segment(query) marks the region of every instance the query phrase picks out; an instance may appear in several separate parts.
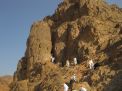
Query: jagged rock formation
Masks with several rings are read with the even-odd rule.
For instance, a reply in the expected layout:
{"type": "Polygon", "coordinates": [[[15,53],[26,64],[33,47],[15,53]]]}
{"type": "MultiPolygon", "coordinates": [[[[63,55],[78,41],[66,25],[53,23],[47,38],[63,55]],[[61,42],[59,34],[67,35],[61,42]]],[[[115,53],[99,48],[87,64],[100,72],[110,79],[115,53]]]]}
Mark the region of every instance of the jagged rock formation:
{"type": "Polygon", "coordinates": [[[0,77],[0,91],[9,91],[10,89],[10,85],[13,79],[12,76],[4,76],[0,77]]]}
{"type": "Polygon", "coordinates": [[[121,63],[122,57],[122,10],[114,5],[108,5],[105,1],[101,0],[64,0],[58,7],[54,15],[45,17],[42,21],[37,22],[32,25],[29,37],[27,41],[27,48],[24,57],[18,62],[17,70],[14,75],[14,81],[12,84],[11,91],[62,91],[62,86],[63,82],[67,81],[68,82],[70,78],[74,73],[77,74],[78,82],[73,85],[73,89],[78,89],[81,84],[85,86],[89,91],[122,91],[122,86],[121,88],[122,80],[122,61],[121,63]],[[89,70],[86,65],[88,58],[92,59],[96,62],[100,63],[101,65],[99,68],[89,73],[89,70]],[[69,68],[65,67],[66,60],[70,60],[71,67],[69,68]],[[73,59],[75,56],[78,60],[78,65],[74,66],[73,63],[73,59]],[[51,63],[50,57],[52,54],[55,58],[55,64],[51,63]],[[82,78],[87,75],[86,79],[82,78]]]}

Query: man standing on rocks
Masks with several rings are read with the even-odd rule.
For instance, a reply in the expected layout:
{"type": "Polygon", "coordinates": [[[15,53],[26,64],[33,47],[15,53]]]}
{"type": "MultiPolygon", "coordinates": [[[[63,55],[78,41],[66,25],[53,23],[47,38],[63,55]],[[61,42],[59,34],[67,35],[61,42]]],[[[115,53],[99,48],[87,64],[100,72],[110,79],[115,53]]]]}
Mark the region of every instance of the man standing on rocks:
{"type": "Polygon", "coordinates": [[[94,64],[92,60],[93,59],[89,60],[88,64],[90,69],[94,69],[94,64]]]}
{"type": "Polygon", "coordinates": [[[64,91],[68,91],[69,88],[67,84],[65,82],[64,84],[64,91]]]}
{"type": "Polygon", "coordinates": [[[69,67],[70,67],[70,63],[68,59],[66,62],[66,66],[69,67]]]}
{"type": "Polygon", "coordinates": [[[77,58],[74,58],[74,64],[77,65],[77,58]]]}
{"type": "Polygon", "coordinates": [[[75,73],[71,78],[72,81],[73,79],[76,83],[77,79],[75,73]]]}
{"type": "Polygon", "coordinates": [[[51,62],[54,63],[55,58],[52,56],[51,57],[51,62]]]}
{"type": "Polygon", "coordinates": [[[86,91],[88,90],[81,85],[80,90],[78,91],[86,91]]]}

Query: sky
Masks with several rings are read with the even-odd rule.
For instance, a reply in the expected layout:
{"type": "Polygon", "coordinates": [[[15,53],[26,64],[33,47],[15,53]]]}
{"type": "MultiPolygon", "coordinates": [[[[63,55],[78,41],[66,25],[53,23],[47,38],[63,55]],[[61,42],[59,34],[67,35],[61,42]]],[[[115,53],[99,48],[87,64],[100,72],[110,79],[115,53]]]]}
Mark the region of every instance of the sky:
{"type": "MultiPolygon", "coordinates": [[[[17,64],[20,58],[23,57],[26,49],[26,41],[29,35],[31,25],[36,21],[41,20],[46,16],[48,15],[52,15],[57,7],[58,5],[62,0],[0,0],[0,76],[7,75],[12,75],[16,69],[17,64]]],[[[122,0],[108,0],[109,3],[115,3],[122,7],[122,0]]]]}

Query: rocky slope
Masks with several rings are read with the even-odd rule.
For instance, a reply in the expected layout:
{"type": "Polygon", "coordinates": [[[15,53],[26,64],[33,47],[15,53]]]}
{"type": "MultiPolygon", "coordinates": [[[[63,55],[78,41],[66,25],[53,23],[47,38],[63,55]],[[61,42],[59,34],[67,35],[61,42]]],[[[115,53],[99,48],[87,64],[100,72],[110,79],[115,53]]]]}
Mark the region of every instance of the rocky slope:
{"type": "Polygon", "coordinates": [[[13,79],[12,76],[4,76],[0,77],[0,91],[9,91],[10,87],[10,85],[13,79]]]}
{"type": "Polygon", "coordinates": [[[78,90],[81,84],[89,90],[87,91],[122,91],[122,86],[121,88],[122,80],[122,23],[122,10],[115,5],[108,5],[105,1],[101,0],[64,0],[58,7],[54,14],[50,16],[45,17],[42,21],[35,22],[32,26],[30,32],[27,42],[27,48],[24,57],[20,59],[16,71],[14,75],[14,80],[11,86],[11,91],[63,91],[62,84],[65,82],[69,82],[70,78],[73,74],[77,74],[77,82],[73,84],[73,88],[78,90]],[[100,63],[98,64],[102,65],[93,71],[90,71],[87,66],[87,61],[91,59],[96,63],[100,63]],[[73,61],[74,56],[78,59],[78,65],[74,66],[73,61]],[[66,60],[69,60],[70,64],[70,68],[66,67],[66,60]],[[51,61],[51,55],[55,57],[55,61],[53,64],[51,61]]]}

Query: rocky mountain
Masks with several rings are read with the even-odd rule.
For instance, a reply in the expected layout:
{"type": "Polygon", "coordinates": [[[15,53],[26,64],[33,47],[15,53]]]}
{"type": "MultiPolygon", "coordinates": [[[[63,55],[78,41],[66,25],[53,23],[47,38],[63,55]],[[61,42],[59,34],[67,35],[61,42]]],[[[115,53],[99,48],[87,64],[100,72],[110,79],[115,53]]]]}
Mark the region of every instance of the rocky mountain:
{"type": "Polygon", "coordinates": [[[78,90],[82,84],[88,91],[122,91],[122,61],[122,9],[115,5],[111,5],[107,4],[104,0],[64,0],[58,7],[53,15],[45,17],[43,20],[35,22],[31,27],[30,34],[27,41],[27,48],[25,52],[25,56],[20,59],[17,66],[17,69],[14,75],[14,80],[11,86],[11,91],[63,91],[63,86],[61,85],[65,82],[69,83],[70,79],[73,74],[76,74],[77,78],[77,82],[76,82],[71,86],[73,90],[74,89],[78,90]],[[96,63],[100,65],[96,70],[90,70],[87,66],[87,62],[91,59],[96,63]],[[77,58],[79,64],[75,65],[73,63],[73,58],[77,58]],[[70,67],[66,67],[66,61],[69,59],[70,67]],[[55,58],[54,63],[51,62],[51,55],[55,58]]]}
{"type": "Polygon", "coordinates": [[[10,87],[10,85],[13,79],[12,76],[4,76],[0,77],[0,91],[9,91],[10,87]]]}

